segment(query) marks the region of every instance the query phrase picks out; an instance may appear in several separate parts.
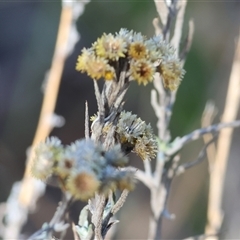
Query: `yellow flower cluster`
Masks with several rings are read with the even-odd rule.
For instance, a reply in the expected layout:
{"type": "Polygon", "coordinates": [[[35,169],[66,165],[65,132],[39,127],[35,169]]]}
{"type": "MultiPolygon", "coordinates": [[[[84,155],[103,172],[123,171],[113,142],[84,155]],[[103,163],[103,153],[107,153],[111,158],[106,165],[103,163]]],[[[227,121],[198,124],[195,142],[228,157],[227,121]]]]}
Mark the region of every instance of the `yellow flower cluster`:
{"type": "Polygon", "coordinates": [[[121,29],[118,34],[104,34],[93,43],[91,48],[88,49],[84,48],[77,60],[76,69],[78,71],[85,72],[92,78],[97,80],[103,78],[106,80],[112,80],[117,81],[121,71],[126,70],[122,68],[127,65],[127,77],[129,81],[134,80],[141,84],[145,85],[152,81],[156,72],[160,73],[165,87],[170,90],[175,90],[178,86],[185,72],[182,68],[180,61],[177,57],[173,48],[163,40],[161,36],[159,36],[148,39],[140,33],[136,33],[125,29],[121,29]]]}
{"type": "Polygon", "coordinates": [[[126,151],[133,151],[144,160],[150,160],[155,157],[158,150],[156,137],[154,135],[150,124],[147,125],[146,123],[139,118],[137,118],[137,115],[130,113],[132,112],[127,112],[123,111],[120,116],[119,122],[118,122],[116,130],[119,140],[122,145],[122,148],[126,151]]]}
{"type": "Polygon", "coordinates": [[[134,175],[132,172],[119,170],[119,167],[123,167],[127,164],[128,160],[122,153],[120,145],[116,145],[111,149],[105,152],[101,145],[95,143],[91,140],[79,140],[72,144],[64,147],[56,137],[46,138],[46,141],[39,144],[35,150],[35,157],[32,169],[33,176],[41,180],[46,181],[49,177],[54,177],[58,179],[61,189],[70,193],[74,199],[84,200],[85,201],[95,196],[95,192],[100,193],[108,194],[110,190],[112,191],[125,189],[132,190],[135,184],[134,175]]]}

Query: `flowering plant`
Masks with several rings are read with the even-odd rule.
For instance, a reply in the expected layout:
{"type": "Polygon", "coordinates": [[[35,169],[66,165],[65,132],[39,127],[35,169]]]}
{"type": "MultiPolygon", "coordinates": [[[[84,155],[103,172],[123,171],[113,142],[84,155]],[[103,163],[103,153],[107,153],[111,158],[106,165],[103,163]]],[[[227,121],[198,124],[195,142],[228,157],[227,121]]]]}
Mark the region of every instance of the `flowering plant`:
{"type": "MultiPolygon", "coordinates": [[[[45,184],[53,181],[62,191],[62,200],[53,217],[48,223],[44,223],[41,229],[29,237],[29,239],[53,239],[56,233],[60,233],[61,240],[69,227],[68,211],[74,201],[82,201],[86,203],[85,207],[80,210],[78,223],[72,221],[72,230],[75,240],[102,239],[109,238],[114,231],[113,226],[117,223],[116,214],[124,205],[127,200],[128,193],[136,187],[137,181],[141,181],[150,191],[150,214],[148,239],[161,239],[162,218],[174,219],[174,215],[169,213],[167,206],[167,202],[171,185],[173,179],[199,163],[204,159],[208,146],[215,141],[216,135],[207,141],[194,162],[180,163],[179,151],[188,143],[210,133],[217,135],[220,130],[227,127],[240,127],[240,120],[212,125],[198,129],[182,137],[172,139],[169,129],[169,124],[178,88],[185,74],[184,65],[191,44],[194,24],[190,22],[186,41],[180,49],[184,11],[185,11],[186,1],[155,1],[159,15],[159,19],[154,19],[155,36],[149,39],[145,36],[132,30],[122,29],[115,34],[105,33],[94,42],[90,48],[83,48],[76,61],[76,70],[82,73],[86,73],[93,81],[98,110],[94,116],[89,117],[88,106],[86,102],[85,123],[85,138],[79,139],[68,145],[63,145],[60,139],[56,137],[47,137],[51,129],[49,125],[43,135],[34,141],[23,181],[20,185],[19,201],[8,201],[9,205],[14,207],[7,209],[20,209],[18,219],[25,219],[31,208],[32,198],[37,199],[40,194],[39,180],[45,184]],[[151,93],[151,103],[158,120],[157,124],[158,134],[154,133],[150,123],[146,122],[135,114],[124,109],[125,95],[134,80],[140,85],[154,84],[151,93]],[[137,169],[129,164],[129,152],[136,154],[142,161],[145,170],[137,169]],[[101,78],[104,82],[102,89],[98,86],[101,78]],[[150,161],[154,161],[154,167],[150,161]]],[[[216,221],[209,215],[209,225],[204,236],[211,235],[217,237],[221,227],[222,218],[220,213],[216,221]]],[[[16,225],[7,217],[7,224],[6,233],[15,228],[18,236],[25,220],[21,221],[16,225]]],[[[69,12],[69,5],[63,5],[63,14],[73,14],[74,2],[69,12]]],[[[45,97],[49,96],[50,90],[46,87],[45,97]]],[[[213,210],[210,200],[209,202],[209,211],[213,210]]],[[[221,190],[218,198],[222,199],[221,190]]],[[[221,189],[222,182],[218,182],[221,189]]],[[[69,29],[72,23],[68,22],[69,29]]]]}

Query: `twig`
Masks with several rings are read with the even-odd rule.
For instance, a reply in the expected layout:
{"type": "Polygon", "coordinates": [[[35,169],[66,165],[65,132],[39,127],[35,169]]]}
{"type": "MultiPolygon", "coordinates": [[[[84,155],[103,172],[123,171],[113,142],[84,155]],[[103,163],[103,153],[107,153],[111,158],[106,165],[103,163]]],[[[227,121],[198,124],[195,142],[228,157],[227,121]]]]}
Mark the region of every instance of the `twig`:
{"type": "Polygon", "coordinates": [[[152,176],[152,172],[150,160],[149,159],[145,159],[143,162],[146,175],[151,176],[152,176]]]}
{"type": "MultiPolygon", "coordinates": [[[[103,105],[101,100],[101,96],[99,88],[96,80],[93,80],[94,84],[95,96],[97,101],[98,109],[102,111],[103,111],[102,107],[103,108],[102,104],[103,105]]],[[[100,111],[99,114],[101,114],[100,111]]]]}
{"type": "Polygon", "coordinates": [[[170,38],[170,31],[173,19],[174,19],[177,13],[177,10],[176,5],[178,1],[171,1],[171,4],[168,5],[168,12],[167,21],[165,25],[164,26],[163,31],[162,35],[163,33],[163,38],[167,41],[169,42],[170,38]]]}
{"type": "Polygon", "coordinates": [[[164,217],[170,219],[174,219],[176,215],[170,214],[169,215],[169,211],[167,209],[167,201],[170,193],[170,189],[172,184],[173,178],[174,178],[176,174],[175,174],[178,167],[179,159],[180,161],[180,157],[179,155],[175,155],[172,161],[171,167],[167,170],[166,168],[165,172],[162,176],[161,183],[160,187],[161,191],[155,200],[155,201],[159,201],[160,199],[161,205],[161,209],[159,209],[158,217],[159,219],[159,224],[155,237],[161,237],[162,228],[162,224],[164,217]]]}
{"type": "Polygon", "coordinates": [[[75,226],[74,222],[72,222],[72,228],[74,240],[81,240],[76,230],[76,224],[75,226]]]}
{"type": "Polygon", "coordinates": [[[154,18],[152,23],[154,27],[156,36],[160,35],[162,32],[162,30],[159,26],[159,19],[158,18],[154,18]]]}
{"type": "Polygon", "coordinates": [[[98,141],[101,135],[102,131],[103,123],[104,125],[105,112],[102,99],[98,85],[96,81],[97,80],[93,80],[94,84],[95,95],[96,97],[98,108],[98,115],[96,119],[93,122],[91,126],[92,133],[91,138],[92,139],[96,141],[98,141]]]}
{"type": "Polygon", "coordinates": [[[54,231],[63,232],[67,229],[69,225],[64,223],[63,219],[68,209],[68,208],[72,202],[72,199],[67,196],[63,196],[63,198],[62,202],[60,202],[54,215],[49,223],[46,227],[44,227],[33,234],[27,239],[29,240],[42,239],[46,239],[46,236],[51,237],[54,231]]]}
{"type": "Polygon", "coordinates": [[[92,217],[92,223],[93,223],[95,227],[94,231],[95,235],[95,237],[97,240],[101,240],[103,239],[102,234],[102,216],[104,211],[105,203],[105,196],[103,195],[98,195],[96,194],[94,201],[95,201],[94,206],[94,211],[92,217]]]}
{"type": "MultiPolygon", "coordinates": [[[[232,133],[233,129],[232,128],[224,130],[220,133],[219,139],[217,145],[217,150],[215,163],[211,174],[210,175],[210,187],[209,191],[208,214],[208,224],[206,228],[206,234],[213,234],[220,231],[223,218],[222,206],[223,183],[224,183],[227,161],[231,143],[232,137],[232,133]]],[[[231,121],[235,120],[239,109],[240,99],[240,36],[239,36],[232,68],[225,105],[222,122],[231,121]]],[[[235,122],[240,122],[239,120],[235,122]]]]}
{"type": "Polygon", "coordinates": [[[207,150],[210,145],[216,140],[217,136],[216,134],[212,139],[205,144],[202,149],[199,153],[198,157],[194,160],[190,162],[185,163],[181,165],[177,168],[176,175],[182,174],[184,172],[188,169],[193,167],[199,164],[203,161],[206,156],[207,150]]]}
{"type": "Polygon", "coordinates": [[[157,155],[156,164],[154,175],[154,184],[158,186],[160,184],[162,176],[164,165],[165,161],[167,160],[165,154],[160,150],[157,155]]]}
{"type": "Polygon", "coordinates": [[[181,1],[176,1],[177,3],[175,8],[178,10],[176,22],[174,32],[174,34],[171,40],[172,47],[173,46],[174,46],[176,50],[176,53],[179,54],[179,48],[182,34],[182,30],[184,21],[185,9],[187,4],[187,0],[179,0],[181,1]]]}
{"type": "Polygon", "coordinates": [[[183,148],[183,146],[190,142],[198,139],[204,135],[204,134],[220,132],[219,131],[225,128],[233,128],[240,127],[240,120],[237,120],[239,121],[235,121],[226,123],[221,123],[210,126],[206,128],[198,129],[187,135],[179,139],[175,139],[173,143],[173,146],[166,150],[165,154],[169,156],[171,156],[173,155],[181,149],[183,148]]]}
{"type": "Polygon", "coordinates": [[[85,138],[88,139],[89,139],[90,135],[89,130],[89,117],[88,104],[86,100],[85,105],[85,138]]]}
{"type": "Polygon", "coordinates": [[[162,184],[159,185],[151,189],[150,188],[151,194],[150,204],[151,208],[151,212],[149,224],[148,239],[159,239],[161,235],[160,230],[161,228],[160,219],[159,219],[164,209],[165,201],[166,201],[167,193],[165,186],[162,184]]]}
{"type": "Polygon", "coordinates": [[[153,177],[148,175],[143,171],[139,169],[137,169],[133,167],[128,167],[123,169],[129,169],[127,170],[135,172],[136,179],[137,179],[143,183],[146,187],[150,189],[154,187],[155,186],[155,182],[153,177]]]}
{"type": "MultiPolygon", "coordinates": [[[[205,127],[211,125],[217,113],[217,110],[213,102],[209,101],[208,101],[205,107],[202,117],[202,127],[205,127]]],[[[207,148],[207,153],[209,169],[209,173],[210,173],[214,163],[216,152],[216,148],[215,144],[213,144],[207,148]]],[[[203,141],[204,139],[205,144],[212,138],[212,134],[207,134],[203,136],[203,141]]]]}
{"type": "Polygon", "coordinates": [[[118,200],[113,207],[111,211],[114,216],[120,209],[123,205],[126,200],[127,196],[128,196],[129,192],[128,190],[124,190],[121,194],[120,198],[118,200]]]}
{"type": "Polygon", "coordinates": [[[186,58],[187,55],[192,45],[193,38],[194,32],[194,23],[192,19],[191,21],[190,19],[189,24],[188,34],[184,44],[183,48],[180,53],[179,56],[182,62],[185,62],[186,58]]]}
{"type": "Polygon", "coordinates": [[[151,96],[151,102],[153,105],[154,110],[156,110],[156,114],[158,118],[157,126],[158,130],[158,135],[162,141],[164,140],[166,128],[165,119],[166,100],[166,93],[163,86],[161,79],[159,75],[156,75],[153,82],[154,86],[157,91],[159,99],[158,101],[157,99],[157,95],[155,90],[153,89],[151,96]]]}
{"type": "MultiPolygon", "coordinates": [[[[166,4],[165,0],[161,1],[155,0],[155,2],[154,0],[155,4],[159,17],[161,21],[162,26],[165,26],[167,22],[168,14],[168,8],[166,4]]],[[[155,29],[156,31],[156,28],[155,29]]]]}
{"type": "MultiPolygon", "coordinates": [[[[175,101],[176,96],[176,92],[169,92],[164,89],[161,79],[159,75],[155,75],[154,81],[153,81],[155,89],[151,93],[151,103],[154,109],[156,115],[158,119],[157,125],[158,131],[158,135],[160,143],[159,151],[157,155],[157,159],[155,169],[153,176],[153,184],[147,184],[151,186],[150,190],[151,194],[151,213],[149,227],[148,239],[159,239],[161,235],[160,228],[161,230],[161,221],[166,204],[168,195],[168,190],[170,186],[171,181],[168,177],[163,178],[163,173],[164,163],[168,160],[168,156],[165,153],[165,146],[162,148],[161,144],[167,145],[170,140],[170,135],[168,128],[172,113],[172,108],[175,101]]],[[[176,15],[177,16],[174,33],[174,38],[172,39],[172,43],[177,50],[176,52],[178,56],[178,50],[181,38],[182,30],[186,1],[170,1],[167,5],[165,1],[155,1],[156,7],[160,18],[163,24],[162,31],[165,41],[169,41],[171,24],[176,15]]],[[[158,34],[159,32],[158,23],[155,19],[153,22],[155,29],[155,33],[158,34]]]]}

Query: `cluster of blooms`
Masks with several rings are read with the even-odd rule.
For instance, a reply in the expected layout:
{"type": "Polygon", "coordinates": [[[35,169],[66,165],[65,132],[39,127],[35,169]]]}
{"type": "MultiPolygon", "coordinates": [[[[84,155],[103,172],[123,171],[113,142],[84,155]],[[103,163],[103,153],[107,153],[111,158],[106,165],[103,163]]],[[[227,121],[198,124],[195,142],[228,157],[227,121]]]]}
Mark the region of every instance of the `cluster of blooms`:
{"type": "Polygon", "coordinates": [[[127,112],[123,111],[120,116],[119,122],[118,122],[116,130],[122,146],[124,147],[122,148],[132,149],[136,154],[142,158],[142,160],[149,160],[155,157],[158,150],[157,141],[156,137],[153,133],[153,131],[151,126],[149,123],[148,125],[134,114],[130,113],[132,112],[127,112]]]}
{"type": "Polygon", "coordinates": [[[130,80],[136,80],[140,84],[146,84],[152,81],[156,72],[160,73],[165,87],[170,90],[175,90],[178,86],[185,72],[182,68],[182,65],[175,52],[175,49],[163,40],[162,36],[158,36],[148,39],[140,33],[136,33],[125,29],[121,29],[118,34],[104,34],[93,43],[91,48],[88,49],[84,48],[81,54],[78,58],[76,66],[76,70],[87,73],[91,78],[96,79],[104,78],[106,80],[117,80],[121,71],[123,70],[123,66],[127,66],[127,75],[130,80]]]}
{"type": "MultiPolygon", "coordinates": [[[[128,153],[132,151],[136,153],[142,160],[146,160],[146,159],[150,160],[155,157],[158,150],[157,140],[153,132],[151,125],[149,123],[148,125],[134,114],[130,112],[122,111],[116,127],[116,137],[121,145],[123,152],[128,153]]],[[[103,128],[103,134],[107,134],[112,124],[107,122],[103,128]]],[[[97,119],[97,115],[90,117],[93,122],[97,119]]]]}
{"type": "Polygon", "coordinates": [[[54,137],[46,138],[46,141],[39,144],[35,150],[35,157],[32,169],[33,176],[41,180],[45,181],[50,177],[57,177],[59,184],[63,191],[67,191],[76,199],[87,200],[95,196],[95,192],[99,193],[108,194],[111,189],[113,191],[118,190],[122,190],[126,189],[131,190],[134,188],[135,182],[133,173],[125,170],[119,170],[119,167],[122,167],[126,165],[128,161],[127,157],[123,155],[120,145],[116,145],[111,149],[107,151],[103,149],[102,145],[94,143],[92,140],[79,140],[68,146],[63,146],[58,138],[54,137]]]}

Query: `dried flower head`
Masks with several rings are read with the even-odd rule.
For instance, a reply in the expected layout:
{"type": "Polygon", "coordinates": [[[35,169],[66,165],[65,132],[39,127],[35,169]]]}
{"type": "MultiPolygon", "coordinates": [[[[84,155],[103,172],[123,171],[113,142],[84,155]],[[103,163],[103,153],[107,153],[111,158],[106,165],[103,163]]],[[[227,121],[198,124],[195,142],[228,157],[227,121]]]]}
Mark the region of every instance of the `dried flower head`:
{"type": "Polygon", "coordinates": [[[111,34],[106,34],[104,33],[102,37],[97,39],[97,40],[93,45],[95,51],[97,56],[105,58],[110,60],[117,61],[118,61],[120,57],[125,57],[125,53],[127,50],[127,44],[122,37],[114,36],[111,34]]]}
{"type": "Polygon", "coordinates": [[[149,61],[144,59],[140,59],[142,60],[131,61],[130,66],[130,79],[135,80],[137,81],[139,85],[141,84],[146,85],[150,82],[152,82],[154,77],[155,72],[155,68],[153,64],[149,61]]]}
{"type": "Polygon", "coordinates": [[[110,66],[108,65],[106,60],[102,58],[93,56],[93,57],[90,58],[87,64],[86,71],[90,77],[97,80],[105,76],[105,73],[108,68],[110,68],[110,66]]]}
{"type": "Polygon", "coordinates": [[[78,57],[76,65],[76,70],[79,71],[83,72],[87,71],[88,65],[89,60],[93,57],[93,51],[90,49],[83,48],[82,50],[82,54],[78,56],[78,57]]]}
{"type": "Polygon", "coordinates": [[[146,58],[147,54],[148,54],[148,50],[147,47],[146,47],[144,42],[132,42],[134,43],[130,43],[129,47],[128,54],[131,58],[136,60],[146,58]]]}
{"type": "Polygon", "coordinates": [[[181,63],[176,59],[172,59],[170,60],[161,62],[158,69],[162,77],[164,86],[165,88],[170,90],[172,91],[177,89],[185,72],[182,68],[181,63]]]}
{"type": "Polygon", "coordinates": [[[121,143],[122,142],[128,142],[134,144],[136,139],[142,135],[145,129],[145,122],[144,122],[139,118],[137,118],[137,115],[133,114],[130,112],[123,111],[120,116],[119,122],[118,122],[116,131],[119,135],[121,143]]]}
{"type": "Polygon", "coordinates": [[[45,181],[49,177],[50,177],[53,172],[53,169],[55,164],[58,160],[63,151],[63,148],[59,139],[55,137],[49,137],[51,138],[47,138],[45,142],[42,142],[37,145],[35,149],[35,156],[31,170],[34,177],[41,180],[45,181]]]}
{"type": "Polygon", "coordinates": [[[34,177],[43,181],[46,181],[48,177],[50,177],[53,171],[53,166],[54,162],[52,161],[51,160],[51,155],[49,154],[42,154],[42,155],[35,158],[33,162],[33,165],[31,169],[32,174],[34,177]]]}
{"type": "Polygon", "coordinates": [[[128,150],[133,151],[143,159],[143,160],[148,159],[150,160],[156,156],[157,149],[157,141],[155,135],[154,135],[151,127],[150,124],[146,125],[147,124],[135,115],[130,112],[125,112],[125,111],[121,113],[119,121],[117,125],[117,127],[116,131],[118,135],[119,140],[122,145],[123,149],[127,152],[130,151],[128,150]]]}
{"type": "Polygon", "coordinates": [[[149,136],[145,136],[145,134],[142,138],[138,138],[135,145],[134,150],[135,153],[143,160],[149,160],[152,158],[156,157],[157,149],[157,144],[155,136],[151,135],[149,136]]]}
{"type": "Polygon", "coordinates": [[[81,169],[78,171],[76,170],[71,172],[71,173],[68,178],[66,186],[66,189],[71,193],[74,198],[79,200],[83,200],[85,201],[94,196],[95,192],[97,192],[100,185],[100,182],[95,174],[95,173],[90,170],[85,169],[81,169]]]}

